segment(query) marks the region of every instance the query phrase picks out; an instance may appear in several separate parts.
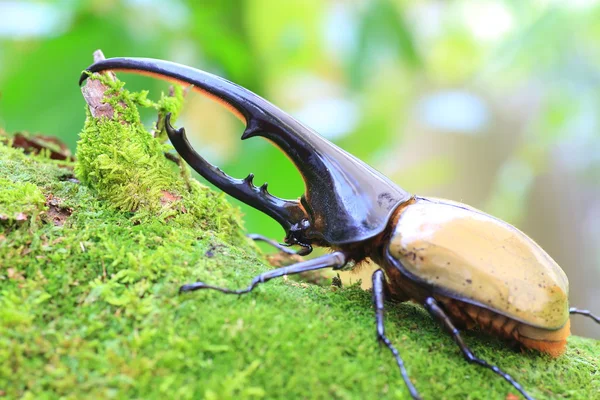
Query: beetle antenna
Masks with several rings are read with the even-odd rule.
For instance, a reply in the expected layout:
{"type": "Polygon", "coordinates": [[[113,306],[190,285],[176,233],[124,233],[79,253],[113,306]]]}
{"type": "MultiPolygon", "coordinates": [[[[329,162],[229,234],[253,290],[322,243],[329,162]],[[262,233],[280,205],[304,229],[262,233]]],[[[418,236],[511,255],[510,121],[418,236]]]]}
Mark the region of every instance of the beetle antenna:
{"type": "Polygon", "coordinates": [[[294,223],[306,218],[306,214],[300,206],[298,201],[286,200],[271,195],[266,189],[265,185],[258,187],[253,184],[254,174],[249,174],[245,179],[237,179],[230,176],[217,167],[209,163],[193,149],[188,140],[184,128],[176,129],[171,126],[171,113],[165,116],[165,127],[172,144],[184,160],[197,172],[210,182],[228,194],[265,213],[280,223],[288,233],[294,223]]]}
{"type": "Polygon", "coordinates": [[[524,396],[528,400],[534,400],[523,388],[520,384],[513,379],[510,375],[503,371],[498,367],[487,362],[475,356],[474,354],[466,344],[462,338],[459,331],[433,297],[427,297],[424,303],[424,306],[434,318],[441,322],[452,336],[462,352],[464,357],[468,362],[477,364],[491,370],[498,375],[502,377],[524,396]]]}
{"type": "Polygon", "coordinates": [[[582,310],[573,307],[569,309],[569,313],[572,314],[577,314],[582,315],[588,317],[592,319],[597,323],[600,324],[600,317],[597,316],[593,314],[588,310],[582,310]]]}

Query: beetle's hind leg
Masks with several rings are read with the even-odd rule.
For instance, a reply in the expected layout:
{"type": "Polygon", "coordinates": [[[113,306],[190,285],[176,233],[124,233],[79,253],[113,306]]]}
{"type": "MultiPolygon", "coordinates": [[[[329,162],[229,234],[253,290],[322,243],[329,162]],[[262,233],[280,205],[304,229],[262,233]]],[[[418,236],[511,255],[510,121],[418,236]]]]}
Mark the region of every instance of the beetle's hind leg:
{"type": "Polygon", "coordinates": [[[462,352],[464,357],[468,362],[477,364],[491,370],[498,375],[504,378],[508,382],[528,400],[534,400],[523,388],[520,384],[513,379],[510,375],[503,371],[498,367],[487,362],[475,356],[468,346],[465,343],[458,329],[454,325],[450,319],[434,298],[429,297],[424,301],[424,306],[429,312],[435,318],[444,325],[444,326],[452,336],[462,352]]]}
{"type": "Polygon", "coordinates": [[[281,277],[285,275],[291,275],[309,271],[327,268],[340,269],[346,264],[347,258],[345,254],[338,251],[316,258],[266,272],[255,277],[247,288],[238,290],[234,290],[210,285],[202,282],[198,282],[181,286],[180,293],[204,289],[210,289],[229,294],[243,294],[251,292],[258,284],[266,282],[274,278],[281,277]]]}
{"type": "Polygon", "coordinates": [[[372,274],[373,292],[373,302],[375,310],[377,335],[377,339],[387,347],[392,353],[401,372],[404,381],[413,399],[421,399],[420,395],[410,380],[403,361],[397,349],[392,344],[385,334],[384,321],[384,295],[387,283],[384,274],[383,270],[379,269],[372,274]]]}
{"type": "Polygon", "coordinates": [[[588,317],[592,319],[597,323],[600,324],[600,317],[592,313],[588,310],[582,310],[573,307],[569,309],[569,313],[572,314],[577,314],[582,315],[588,317]]]}

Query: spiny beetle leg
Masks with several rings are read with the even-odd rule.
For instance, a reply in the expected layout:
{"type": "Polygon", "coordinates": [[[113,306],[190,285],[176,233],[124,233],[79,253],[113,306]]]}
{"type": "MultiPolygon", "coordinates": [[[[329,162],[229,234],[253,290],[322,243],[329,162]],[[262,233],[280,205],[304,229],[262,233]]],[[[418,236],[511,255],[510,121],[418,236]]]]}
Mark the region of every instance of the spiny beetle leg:
{"type": "Polygon", "coordinates": [[[590,318],[594,320],[595,322],[600,324],[600,317],[597,316],[593,314],[588,310],[582,310],[573,307],[569,309],[570,314],[577,314],[585,316],[590,318]]]}
{"type": "Polygon", "coordinates": [[[228,294],[237,294],[239,295],[251,292],[258,284],[266,282],[274,278],[310,271],[327,268],[340,269],[346,264],[347,258],[344,253],[337,251],[332,253],[316,258],[266,272],[255,277],[247,288],[239,290],[235,290],[214,286],[201,282],[183,285],[180,289],[180,293],[193,291],[203,289],[210,289],[219,291],[228,294]]]}
{"type": "Polygon", "coordinates": [[[372,276],[373,290],[373,302],[375,310],[377,335],[377,338],[382,344],[383,342],[393,355],[400,370],[404,381],[413,399],[417,400],[421,398],[418,392],[410,380],[403,361],[397,349],[392,344],[385,334],[384,321],[384,288],[386,283],[383,271],[380,269],[374,272],[372,276]]]}
{"type": "Polygon", "coordinates": [[[289,248],[290,245],[279,243],[276,241],[259,234],[247,234],[246,236],[252,240],[255,241],[261,241],[266,243],[287,254],[291,255],[295,255],[298,253],[297,252],[289,248]]]}
{"type": "Polygon", "coordinates": [[[429,297],[425,300],[424,305],[431,315],[444,325],[444,326],[453,337],[454,340],[457,344],[468,362],[477,364],[491,370],[506,380],[528,400],[533,400],[533,398],[523,389],[521,385],[514,380],[511,376],[503,371],[499,367],[490,364],[484,360],[477,358],[465,343],[460,334],[459,330],[454,325],[450,319],[442,309],[434,298],[429,297]]]}

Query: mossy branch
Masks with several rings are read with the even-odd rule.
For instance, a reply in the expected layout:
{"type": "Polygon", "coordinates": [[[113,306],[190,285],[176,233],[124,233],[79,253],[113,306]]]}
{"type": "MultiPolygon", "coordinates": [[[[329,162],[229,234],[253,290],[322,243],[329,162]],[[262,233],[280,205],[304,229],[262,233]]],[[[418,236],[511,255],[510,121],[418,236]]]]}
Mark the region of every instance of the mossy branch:
{"type": "MultiPolygon", "coordinates": [[[[101,78],[112,114],[88,115],[77,150],[76,179],[72,179],[72,165],[59,164],[42,155],[29,155],[0,143],[0,215],[10,216],[0,222],[0,396],[11,398],[170,398],[193,399],[286,398],[331,398],[352,399],[407,398],[407,393],[391,355],[376,344],[370,294],[357,287],[335,289],[281,280],[270,282],[241,298],[206,292],[178,295],[179,285],[197,280],[234,287],[244,287],[254,275],[270,268],[242,236],[238,212],[219,195],[193,181],[186,185],[178,165],[164,158],[168,148],[141,125],[137,106],[166,107],[147,99],[145,93],[129,94],[118,81],[101,78]]],[[[414,383],[426,399],[507,398],[515,390],[491,372],[466,363],[452,341],[421,308],[410,304],[388,305],[386,324],[389,336],[401,352],[414,383]]],[[[600,397],[600,342],[571,336],[566,355],[556,360],[534,353],[518,353],[496,339],[471,331],[465,338],[478,355],[508,371],[536,398],[590,399],[600,397]]]]}

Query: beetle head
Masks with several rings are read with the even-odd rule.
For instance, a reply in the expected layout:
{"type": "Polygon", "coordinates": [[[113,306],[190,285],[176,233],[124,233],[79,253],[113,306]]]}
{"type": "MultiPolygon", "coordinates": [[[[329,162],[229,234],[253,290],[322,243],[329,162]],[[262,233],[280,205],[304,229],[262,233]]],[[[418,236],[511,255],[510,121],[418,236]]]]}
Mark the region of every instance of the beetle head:
{"type": "MultiPolygon", "coordinates": [[[[308,245],[312,243],[331,246],[360,242],[380,234],[386,227],[393,211],[401,203],[409,199],[410,195],[381,174],[353,156],[338,147],[261,97],[242,87],[217,76],[189,67],[161,60],[134,58],[114,58],[100,61],[90,66],[86,71],[97,72],[108,70],[127,70],[168,79],[179,83],[190,84],[204,94],[224,104],[247,124],[242,139],[258,136],[267,138],[285,153],[300,171],[305,184],[305,191],[299,200],[284,200],[269,194],[266,184],[259,188],[252,183],[253,174],[244,179],[235,179],[209,163],[190,146],[183,128],[175,129],[170,125],[170,118],[166,118],[166,130],[174,147],[186,162],[202,176],[225,192],[274,218],[286,231],[286,243],[308,245]]],[[[84,72],[81,82],[88,76],[84,72]]]]}

